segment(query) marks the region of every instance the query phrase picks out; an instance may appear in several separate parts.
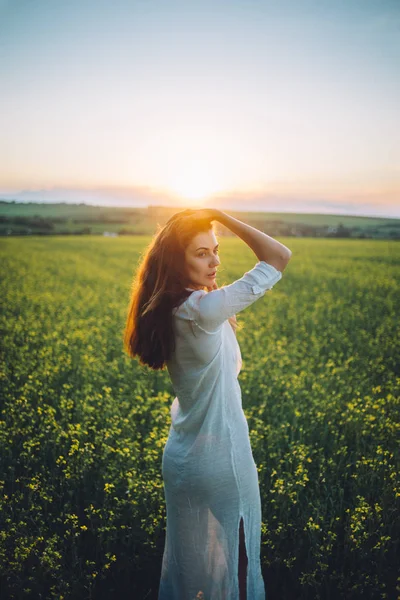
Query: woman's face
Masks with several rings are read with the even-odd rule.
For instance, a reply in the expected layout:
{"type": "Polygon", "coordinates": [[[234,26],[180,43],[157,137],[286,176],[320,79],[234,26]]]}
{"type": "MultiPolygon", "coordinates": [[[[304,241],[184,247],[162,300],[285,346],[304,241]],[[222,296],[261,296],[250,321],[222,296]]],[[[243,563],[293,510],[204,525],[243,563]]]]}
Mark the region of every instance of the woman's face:
{"type": "Polygon", "coordinates": [[[188,281],[185,286],[196,290],[205,287],[212,287],[216,280],[216,271],[220,263],[218,252],[218,242],[213,231],[198,233],[186,248],[185,253],[186,266],[188,281]],[[215,276],[210,276],[213,272],[215,276]]]}

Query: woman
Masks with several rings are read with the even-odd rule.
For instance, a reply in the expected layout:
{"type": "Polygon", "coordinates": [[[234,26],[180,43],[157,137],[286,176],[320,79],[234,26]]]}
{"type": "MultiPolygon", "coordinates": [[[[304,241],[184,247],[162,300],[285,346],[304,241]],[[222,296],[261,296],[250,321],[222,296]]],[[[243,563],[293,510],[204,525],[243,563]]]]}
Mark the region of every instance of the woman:
{"type": "Polygon", "coordinates": [[[242,407],[240,386],[237,377],[242,365],[240,350],[236,337],[236,314],[258,300],[280,280],[291,256],[288,248],[264,233],[218,210],[184,210],[174,215],[156,234],[141,263],[133,287],[125,334],[125,346],[130,356],[138,356],[141,363],[156,369],[167,367],[176,396],[171,407],[171,424],[162,459],[162,471],[167,514],[166,536],[158,600],[265,600],[265,589],[260,566],[261,508],[258,475],[250,444],[248,425],[242,407]],[[232,284],[217,288],[216,275],[220,262],[212,221],[218,221],[240,237],[256,254],[258,261],[255,266],[232,284]]]}

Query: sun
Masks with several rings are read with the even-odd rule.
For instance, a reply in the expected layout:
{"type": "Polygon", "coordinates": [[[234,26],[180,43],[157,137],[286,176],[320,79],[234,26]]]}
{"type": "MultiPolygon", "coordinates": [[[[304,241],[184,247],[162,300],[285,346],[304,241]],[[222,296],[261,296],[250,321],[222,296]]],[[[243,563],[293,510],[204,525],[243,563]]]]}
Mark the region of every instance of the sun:
{"type": "Polygon", "coordinates": [[[170,175],[168,187],[174,195],[178,196],[185,201],[200,201],[205,200],[210,197],[221,191],[222,187],[218,181],[217,177],[204,166],[193,164],[182,165],[179,173],[175,176],[170,175]]]}

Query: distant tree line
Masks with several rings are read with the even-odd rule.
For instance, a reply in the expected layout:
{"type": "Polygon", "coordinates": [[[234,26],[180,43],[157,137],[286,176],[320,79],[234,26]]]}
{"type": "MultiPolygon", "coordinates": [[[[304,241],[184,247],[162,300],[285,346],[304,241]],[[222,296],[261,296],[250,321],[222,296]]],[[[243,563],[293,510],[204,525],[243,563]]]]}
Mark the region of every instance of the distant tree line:
{"type": "Polygon", "coordinates": [[[9,224],[22,225],[33,228],[37,229],[52,230],[54,229],[54,224],[58,222],[62,222],[66,220],[65,218],[61,217],[50,218],[46,217],[42,217],[38,215],[32,216],[13,216],[9,217],[5,216],[0,216],[0,223],[5,223],[9,224]]]}
{"type": "MultiPolygon", "coordinates": [[[[39,215],[27,216],[0,216],[0,235],[64,235],[85,234],[100,235],[104,232],[100,231],[98,225],[125,225],[117,231],[113,230],[119,235],[149,235],[156,230],[157,224],[162,226],[169,217],[170,213],[167,209],[164,213],[151,212],[147,215],[143,214],[136,214],[126,210],[119,216],[98,215],[91,217],[68,218],[67,216],[55,216],[43,217],[39,215]],[[60,229],[54,226],[67,223],[71,224],[69,228],[60,229]],[[90,224],[95,224],[98,231],[92,232],[90,224]],[[73,227],[79,224],[87,225],[82,228],[73,227]],[[138,227],[139,222],[142,226],[138,227]]],[[[369,238],[400,239],[400,225],[397,221],[393,223],[384,223],[380,226],[363,227],[359,226],[347,227],[341,222],[337,226],[319,225],[313,225],[302,223],[294,223],[258,217],[244,219],[248,224],[272,236],[339,238],[369,238]]],[[[216,231],[219,236],[235,236],[230,230],[220,223],[216,221],[216,231]]]]}

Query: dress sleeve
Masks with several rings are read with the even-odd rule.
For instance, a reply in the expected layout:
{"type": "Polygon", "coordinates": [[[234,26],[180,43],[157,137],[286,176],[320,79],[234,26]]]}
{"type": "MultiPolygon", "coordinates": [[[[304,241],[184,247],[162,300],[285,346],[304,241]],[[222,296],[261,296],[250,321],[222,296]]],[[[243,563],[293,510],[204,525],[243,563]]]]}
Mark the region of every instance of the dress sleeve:
{"type": "Polygon", "coordinates": [[[251,270],[247,272],[239,279],[230,284],[209,292],[202,290],[194,291],[187,300],[189,315],[202,328],[207,331],[214,331],[220,327],[225,320],[249,306],[264,295],[269,290],[282,278],[282,272],[265,261],[259,261],[251,270]]]}

